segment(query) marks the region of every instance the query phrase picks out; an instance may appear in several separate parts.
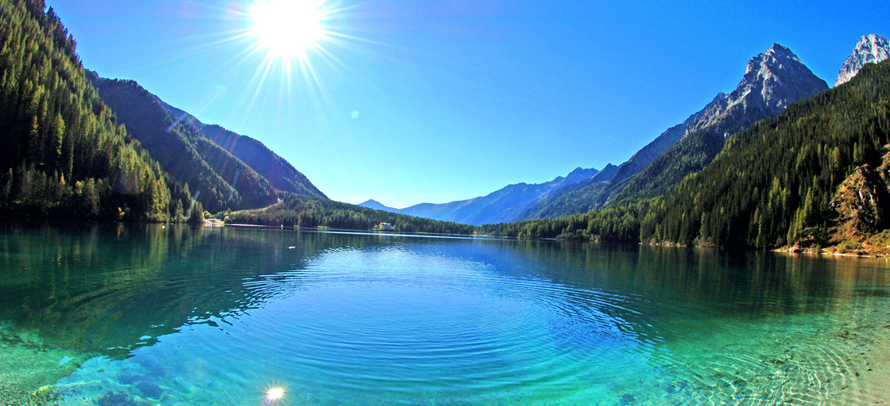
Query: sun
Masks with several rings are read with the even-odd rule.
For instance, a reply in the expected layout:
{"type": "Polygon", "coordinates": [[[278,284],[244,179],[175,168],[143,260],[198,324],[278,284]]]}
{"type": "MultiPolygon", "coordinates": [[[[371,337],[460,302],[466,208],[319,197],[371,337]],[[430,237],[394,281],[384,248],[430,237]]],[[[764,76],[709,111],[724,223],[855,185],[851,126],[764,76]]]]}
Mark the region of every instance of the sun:
{"type": "Polygon", "coordinates": [[[319,46],[319,42],[325,38],[326,32],[324,25],[327,16],[324,10],[324,0],[257,0],[255,4],[249,11],[249,18],[251,22],[250,32],[260,48],[265,49],[269,57],[275,59],[305,59],[308,51],[319,46]]]}

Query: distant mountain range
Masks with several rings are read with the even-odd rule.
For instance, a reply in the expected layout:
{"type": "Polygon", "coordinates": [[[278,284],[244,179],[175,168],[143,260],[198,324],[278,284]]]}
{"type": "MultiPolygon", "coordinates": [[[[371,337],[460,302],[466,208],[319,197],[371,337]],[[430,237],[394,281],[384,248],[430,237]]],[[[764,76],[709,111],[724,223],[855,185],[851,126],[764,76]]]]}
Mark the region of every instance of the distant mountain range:
{"type": "MultiPolygon", "coordinates": [[[[714,100],[680,124],[670,128],[619,166],[609,165],[595,175],[553,187],[531,199],[517,199],[518,207],[510,205],[511,199],[497,199],[520,185],[512,185],[484,197],[438,205],[422,204],[403,209],[388,209],[424,217],[477,224],[547,218],[570,215],[604,207],[617,202],[656,197],[668,192],[689,174],[699,172],[710,163],[723,148],[726,138],[764,119],[776,116],[791,104],[811,97],[828,89],[828,84],[817,76],[788,48],[779,44],[775,44],[765,52],[748,61],[745,74],[736,89],[730,93],[718,93],[714,100]],[[493,201],[498,201],[496,207],[504,211],[505,216],[487,215],[484,221],[464,215],[471,204],[476,208],[489,205],[493,201]]],[[[843,84],[857,74],[865,64],[880,62],[890,57],[890,43],[886,38],[874,34],[863,36],[841,70],[835,85],[843,84]]],[[[381,207],[375,205],[369,200],[366,207],[381,207]]]]}
{"type": "Polygon", "coordinates": [[[383,205],[384,204],[372,199],[371,199],[359,204],[359,206],[368,208],[378,210],[395,213],[399,213],[399,209],[383,205]]]}
{"type": "Polygon", "coordinates": [[[561,189],[590,178],[599,173],[596,169],[586,169],[578,167],[565,177],[560,176],[549,182],[538,184],[530,184],[522,183],[510,185],[485,196],[442,204],[423,203],[401,209],[397,209],[385,206],[373,200],[367,201],[359,205],[364,207],[444,221],[449,221],[475,225],[503,223],[511,221],[524,210],[561,189]]]}
{"type": "Polygon", "coordinates": [[[728,138],[720,153],[700,172],[686,177],[671,191],[655,198],[619,203],[603,209],[570,216],[482,227],[480,233],[490,235],[652,243],[687,246],[692,245],[821,252],[890,255],[890,161],[890,120],[890,60],[876,64],[866,64],[849,82],[789,106],[779,116],[763,120],[728,138]]]}

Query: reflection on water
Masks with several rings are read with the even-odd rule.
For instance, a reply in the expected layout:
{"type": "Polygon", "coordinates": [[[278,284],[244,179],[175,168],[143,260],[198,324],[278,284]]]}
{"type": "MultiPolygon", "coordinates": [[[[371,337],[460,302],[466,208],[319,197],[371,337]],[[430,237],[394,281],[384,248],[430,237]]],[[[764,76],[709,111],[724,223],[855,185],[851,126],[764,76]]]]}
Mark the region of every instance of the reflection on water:
{"type": "Polygon", "coordinates": [[[866,404],[890,398],[880,382],[889,377],[890,275],[884,261],[783,256],[766,253],[530,241],[450,239],[258,229],[104,225],[81,226],[13,225],[0,225],[0,360],[0,403],[12,403],[35,394],[44,402],[62,404],[543,404],[838,404],[866,404]]]}

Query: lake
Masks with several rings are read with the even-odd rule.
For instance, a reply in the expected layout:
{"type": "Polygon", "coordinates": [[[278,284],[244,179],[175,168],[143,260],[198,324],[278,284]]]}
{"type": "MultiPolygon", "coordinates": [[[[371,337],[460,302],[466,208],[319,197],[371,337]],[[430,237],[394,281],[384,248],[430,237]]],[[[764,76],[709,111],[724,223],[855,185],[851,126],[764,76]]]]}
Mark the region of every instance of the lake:
{"type": "Polygon", "coordinates": [[[72,405],[709,405],[730,404],[863,405],[890,400],[890,269],[886,260],[779,255],[769,253],[640,246],[242,228],[198,228],[152,225],[32,225],[1,223],[0,240],[0,404],[38,403],[72,405]]]}

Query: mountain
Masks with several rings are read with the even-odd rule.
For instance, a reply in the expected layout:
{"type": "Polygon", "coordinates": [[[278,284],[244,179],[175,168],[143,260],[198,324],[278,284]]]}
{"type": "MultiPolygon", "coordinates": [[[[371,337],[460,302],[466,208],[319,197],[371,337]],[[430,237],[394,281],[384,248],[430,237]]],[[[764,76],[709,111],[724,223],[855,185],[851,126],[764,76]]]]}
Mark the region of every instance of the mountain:
{"type": "Polygon", "coordinates": [[[274,188],[278,190],[292,193],[318,197],[327,197],[314,186],[305,175],[294,168],[289,162],[272,151],[261,142],[251,137],[238,134],[218,125],[207,125],[192,115],[182,110],[171,106],[155,95],[158,102],[179,121],[183,121],[197,128],[204,137],[221,147],[239,159],[264,178],[269,181],[274,188]]]}
{"type": "Polygon", "coordinates": [[[657,196],[669,190],[687,175],[700,170],[709,163],[720,150],[725,138],[746,128],[760,120],[778,115],[790,104],[810,97],[828,89],[827,84],[812,73],[789,48],[775,44],[765,52],[748,61],[745,74],[736,89],[730,93],[720,93],[707,105],[682,123],[667,130],[621,165],[609,182],[586,185],[564,190],[522,213],[517,219],[529,219],[553,217],[585,212],[625,198],[640,198],[657,196]],[[622,193],[629,186],[634,193],[622,193]],[[637,177],[645,170],[645,176],[637,177]]]}
{"type": "Polygon", "coordinates": [[[731,138],[717,158],[697,175],[688,177],[659,203],[642,226],[642,234],[661,240],[686,244],[696,242],[768,248],[797,244],[826,245],[850,239],[831,237],[847,217],[854,214],[842,209],[857,206],[874,218],[871,222],[880,231],[888,226],[888,218],[883,214],[887,201],[882,199],[889,191],[885,169],[890,138],[890,62],[866,65],[850,83],[855,86],[840,86],[792,106],[777,118],[760,122],[749,130],[731,138]],[[845,194],[845,186],[868,185],[845,194]]]}
{"type": "Polygon", "coordinates": [[[223,148],[207,139],[197,128],[187,122],[175,118],[160,103],[156,97],[133,81],[104,79],[92,74],[90,79],[104,102],[114,110],[120,123],[125,125],[130,136],[138,140],[141,144],[161,166],[178,181],[189,186],[190,190],[206,209],[212,212],[263,207],[276,203],[279,199],[275,189],[268,181],[223,148]]]}
{"type": "Polygon", "coordinates": [[[772,48],[749,62],[745,76],[735,91],[721,98],[707,108],[702,118],[689,126],[687,134],[651,163],[620,192],[615,196],[614,200],[650,198],[665,194],[689,174],[700,171],[711,162],[722,149],[727,136],[736,133],[760,120],[778,115],[791,103],[811,97],[828,89],[827,84],[812,73],[788,48],[775,44],[772,48]]]}
{"type": "Polygon", "coordinates": [[[471,199],[441,204],[424,203],[398,210],[400,213],[439,220],[456,222],[475,225],[499,223],[512,221],[517,215],[538,201],[563,188],[581,180],[594,176],[598,171],[594,169],[577,168],[565,177],[558,177],[549,182],[538,184],[531,184],[521,183],[507,186],[488,195],[471,199]]]}
{"type": "Polygon", "coordinates": [[[595,204],[601,199],[601,195],[609,190],[610,182],[618,172],[619,167],[609,163],[605,168],[595,175],[587,179],[557,190],[524,210],[513,220],[522,220],[555,217],[568,213],[582,213],[596,208],[595,204]]]}
{"type": "MultiPolygon", "coordinates": [[[[596,169],[587,169],[579,167],[564,177],[560,176],[549,182],[538,184],[530,184],[522,183],[510,185],[484,196],[470,199],[440,204],[423,203],[401,209],[391,209],[398,213],[438,220],[476,225],[500,223],[512,221],[518,214],[556,191],[587,179],[599,173],[596,169]]],[[[365,204],[373,201],[362,203],[362,206],[376,208],[365,204]]],[[[386,210],[391,208],[380,209],[386,210]]]]}
{"type": "Polygon", "coordinates": [[[51,217],[55,218],[153,221],[184,220],[185,208],[192,208],[191,213],[202,213],[201,204],[193,206],[190,193],[171,178],[138,142],[131,138],[125,129],[118,125],[116,115],[103,101],[88,79],[88,75],[76,53],[77,42],[68,32],[52,8],[46,9],[43,0],[6,0],[0,7],[0,148],[0,215],[19,217],[51,217]]]}
{"type": "Polygon", "coordinates": [[[384,211],[394,213],[398,213],[399,211],[398,209],[386,206],[376,200],[370,199],[358,205],[359,206],[376,210],[384,211]]]}
{"type": "Polygon", "coordinates": [[[847,82],[855,76],[861,69],[865,65],[869,63],[879,63],[890,58],[890,41],[883,37],[875,34],[862,36],[853,52],[847,59],[840,70],[835,86],[838,86],[847,82]]]}
{"type": "Polygon", "coordinates": [[[580,181],[575,184],[580,185],[595,183],[604,182],[612,180],[617,173],[619,168],[610,163],[600,171],[594,175],[586,179],[580,181]]]}
{"type": "Polygon", "coordinates": [[[818,250],[822,246],[833,252],[890,254],[890,125],[890,60],[878,64],[868,64],[845,86],[839,86],[793,104],[776,117],[760,121],[727,139],[721,153],[700,172],[686,177],[670,192],[654,199],[621,203],[599,210],[559,218],[528,221],[482,227],[478,233],[508,236],[555,237],[693,245],[731,246],[764,249],[789,247],[793,250],[818,250]]]}

